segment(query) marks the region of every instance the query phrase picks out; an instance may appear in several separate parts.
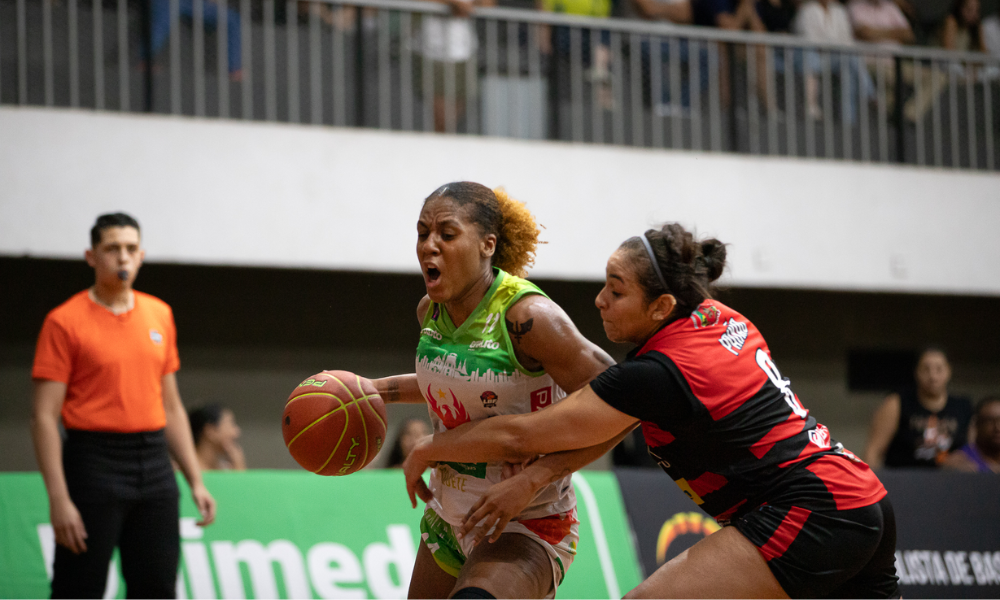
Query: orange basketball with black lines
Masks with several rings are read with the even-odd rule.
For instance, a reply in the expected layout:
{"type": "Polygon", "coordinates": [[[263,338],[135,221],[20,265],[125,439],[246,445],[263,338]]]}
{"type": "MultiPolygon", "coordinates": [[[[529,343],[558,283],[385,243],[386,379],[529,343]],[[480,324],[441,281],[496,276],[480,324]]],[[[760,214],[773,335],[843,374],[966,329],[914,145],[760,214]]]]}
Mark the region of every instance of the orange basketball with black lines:
{"type": "Polygon", "coordinates": [[[291,455],[304,468],[319,475],[338,476],[354,473],[369,464],[381,449],[387,431],[387,418],[384,403],[370,382],[348,371],[323,371],[301,382],[287,399],[282,417],[282,431],[285,443],[291,455]]]}

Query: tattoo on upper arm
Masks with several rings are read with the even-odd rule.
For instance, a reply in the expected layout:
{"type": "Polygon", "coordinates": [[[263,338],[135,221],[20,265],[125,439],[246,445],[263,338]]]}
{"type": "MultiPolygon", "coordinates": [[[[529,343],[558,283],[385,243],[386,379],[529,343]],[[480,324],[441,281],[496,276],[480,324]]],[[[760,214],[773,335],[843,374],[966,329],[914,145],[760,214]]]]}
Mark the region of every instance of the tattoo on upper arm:
{"type": "Polygon", "coordinates": [[[391,403],[400,402],[401,398],[399,383],[395,379],[388,381],[385,394],[382,396],[384,403],[391,403]]]}
{"type": "Polygon", "coordinates": [[[522,323],[517,321],[513,322],[507,319],[505,319],[507,329],[510,335],[514,337],[516,342],[520,343],[522,337],[532,330],[533,322],[533,317],[522,323]]]}

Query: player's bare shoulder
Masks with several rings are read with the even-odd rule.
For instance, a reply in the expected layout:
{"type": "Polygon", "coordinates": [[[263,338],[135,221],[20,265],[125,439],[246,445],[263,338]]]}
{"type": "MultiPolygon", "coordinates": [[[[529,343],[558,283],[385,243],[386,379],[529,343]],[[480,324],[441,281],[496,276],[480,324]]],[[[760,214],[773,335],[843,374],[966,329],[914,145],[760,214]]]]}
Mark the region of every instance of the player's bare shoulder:
{"type": "Polygon", "coordinates": [[[534,293],[522,298],[507,310],[504,318],[508,335],[515,346],[532,355],[531,349],[539,347],[539,345],[551,343],[562,337],[578,334],[575,326],[565,311],[549,298],[534,293]]]}
{"type": "Polygon", "coordinates": [[[417,314],[418,324],[422,324],[432,302],[429,295],[425,295],[418,304],[417,310],[417,314]]]}

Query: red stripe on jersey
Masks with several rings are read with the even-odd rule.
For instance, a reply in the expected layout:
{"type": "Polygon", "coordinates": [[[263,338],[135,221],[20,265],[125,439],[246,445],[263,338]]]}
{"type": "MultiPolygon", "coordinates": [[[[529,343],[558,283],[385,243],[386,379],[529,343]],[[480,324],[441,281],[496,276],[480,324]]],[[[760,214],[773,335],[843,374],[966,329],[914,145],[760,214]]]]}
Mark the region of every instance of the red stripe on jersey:
{"type": "Polygon", "coordinates": [[[867,464],[837,455],[828,455],[819,458],[805,468],[821,479],[834,499],[838,510],[847,510],[868,506],[881,500],[887,493],[880,481],[867,464]]]}
{"type": "Polygon", "coordinates": [[[806,425],[806,421],[795,414],[791,413],[786,421],[780,423],[773,428],[759,440],[750,447],[750,451],[756,458],[760,459],[778,442],[793,437],[801,432],[806,425]]]}
{"type": "Polygon", "coordinates": [[[759,548],[767,561],[781,557],[793,542],[803,527],[812,511],[802,508],[793,506],[772,535],[764,545],[759,548]]]}
{"type": "Polygon", "coordinates": [[[723,487],[728,483],[727,478],[719,474],[710,472],[706,472],[695,479],[688,482],[688,484],[691,488],[698,496],[702,497],[723,487]]]}
{"type": "Polygon", "coordinates": [[[768,351],[765,341],[755,326],[746,318],[723,304],[709,300],[701,306],[714,306],[722,312],[715,325],[693,328],[691,319],[682,319],[670,324],[652,337],[640,350],[637,355],[656,350],[671,359],[681,372],[697,399],[705,406],[713,420],[717,421],[736,410],[759,391],[768,381],[767,375],[757,364],[754,357],[758,347],[768,351]],[[729,342],[728,348],[720,341],[727,332],[731,321],[746,326],[746,336],[738,347],[729,342]]]}
{"type": "Polygon", "coordinates": [[[744,498],[734,505],[725,511],[713,517],[718,521],[725,521],[730,519],[740,507],[746,503],[747,499],[744,498]]]}
{"type": "Polygon", "coordinates": [[[655,447],[664,446],[671,443],[676,439],[674,435],[661,429],[653,423],[642,422],[642,432],[649,446],[655,447]]]}

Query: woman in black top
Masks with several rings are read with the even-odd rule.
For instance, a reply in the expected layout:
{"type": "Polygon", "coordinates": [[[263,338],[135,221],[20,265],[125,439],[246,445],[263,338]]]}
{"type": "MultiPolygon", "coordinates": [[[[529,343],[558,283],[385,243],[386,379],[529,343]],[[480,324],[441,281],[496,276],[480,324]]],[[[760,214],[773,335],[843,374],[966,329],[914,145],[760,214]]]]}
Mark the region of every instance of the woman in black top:
{"type": "Polygon", "coordinates": [[[874,467],[938,467],[949,453],[963,447],[966,443],[973,411],[971,401],[966,397],[953,396],[947,392],[951,376],[951,368],[944,352],[936,348],[928,348],[920,354],[915,371],[916,389],[888,395],[872,418],[869,439],[865,452],[865,460],[874,467]]]}
{"type": "MultiPolygon", "coordinates": [[[[709,296],[709,284],[722,274],[726,247],[715,239],[698,242],[679,225],[672,224],[625,241],[608,261],[605,286],[596,300],[609,340],[637,345],[625,362],[612,366],[587,386],[554,405],[531,414],[502,416],[465,424],[421,441],[403,464],[409,493],[427,501],[431,497],[420,476],[432,461],[526,461],[535,456],[592,446],[640,423],[651,456],[695,503],[724,527],[667,563],[629,593],[630,597],[892,597],[898,594],[894,563],[895,523],[885,490],[870,468],[831,438],[829,430],[811,417],[778,370],[759,331],[747,318],[709,296]]],[[[529,464],[521,473],[494,486],[471,510],[459,534],[492,539],[542,485],[562,475],[529,464]]]]}

